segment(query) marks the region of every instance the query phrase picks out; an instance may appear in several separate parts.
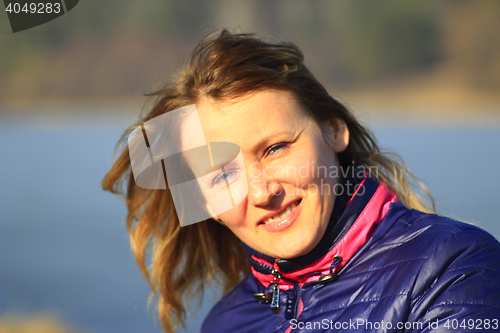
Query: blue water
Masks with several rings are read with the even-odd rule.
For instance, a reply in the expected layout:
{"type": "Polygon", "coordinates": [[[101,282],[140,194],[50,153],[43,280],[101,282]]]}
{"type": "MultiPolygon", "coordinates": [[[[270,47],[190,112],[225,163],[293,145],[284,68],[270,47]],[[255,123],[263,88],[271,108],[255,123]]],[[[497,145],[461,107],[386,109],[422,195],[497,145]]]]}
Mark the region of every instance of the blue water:
{"type": "MultiPolygon", "coordinates": [[[[153,319],[154,311],[146,308],[149,289],[137,268],[131,254],[124,221],[126,207],[114,196],[100,190],[100,181],[111,164],[114,145],[122,132],[120,128],[108,127],[78,126],[43,130],[35,127],[11,126],[5,122],[1,125],[0,168],[0,219],[0,315],[10,312],[32,314],[46,311],[55,312],[72,325],[86,332],[161,332],[159,323],[153,319]]],[[[427,182],[437,201],[440,213],[477,224],[500,238],[500,204],[498,168],[500,164],[500,129],[435,128],[379,128],[373,130],[382,145],[392,147],[403,156],[413,172],[427,182]]],[[[191,316],[188,321],[188,332],[197,332],[202,319],[215,299],[211,293],[194,320],[191,316]]]]}

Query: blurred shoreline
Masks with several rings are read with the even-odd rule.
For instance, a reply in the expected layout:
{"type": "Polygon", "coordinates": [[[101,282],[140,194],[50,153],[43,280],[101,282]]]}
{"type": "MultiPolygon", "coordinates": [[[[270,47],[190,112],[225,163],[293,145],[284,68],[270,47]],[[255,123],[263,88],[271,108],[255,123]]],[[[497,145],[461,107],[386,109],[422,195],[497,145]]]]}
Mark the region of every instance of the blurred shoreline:
{"type": "MultiPolygon", "coordinates": [[[[479,91],[458,87],[441,87],[431,84],[410,85],[406,84],[394,84],[352,91],[328,88],[332,96],[344,104],[368,125],[381,126],[407,125],[412,126],[451,126],[500,127],[500,95],[493,92],[479,91]]],[[[20,100],[10,99],[0,107],[0,124],[47,128],[69,126],[113,127],[126,128],[134,122],[143,108],[147,110],[151,106],[145,96],[131,96],[79,98],[43,97],[20,100]]]]}
{"type": "MultiPolygon", "coordinates": [[[[195,4],[191,1],[158,1],[146,3],[134,1],[106,2],[92,0],[82,2],[66,16],[26,31],[14,34],[4,33],[0,39],[1,77],[0,117],[11,123],[28,122],[34,125],[41,124],[112,124],[118,120],[128,123],[137,116],[147,99],[142,95],[153,90],[185,63],[186,55],[207,34],[225,26],[233,32],[257,32],[295,43],[303,51],[305,65],[328,89],[332,95],[344,103],[369,124],[389,125],[393,123],[415,125],[462,126],[500,126],[500,2],[491,0],[478,2],[456,2],[444,0],[427,2],[369,1],[331,2],[217,0],[195,4]]],[[[0,21],[0,27],[8,32],[8,21],[0,21]]]]}

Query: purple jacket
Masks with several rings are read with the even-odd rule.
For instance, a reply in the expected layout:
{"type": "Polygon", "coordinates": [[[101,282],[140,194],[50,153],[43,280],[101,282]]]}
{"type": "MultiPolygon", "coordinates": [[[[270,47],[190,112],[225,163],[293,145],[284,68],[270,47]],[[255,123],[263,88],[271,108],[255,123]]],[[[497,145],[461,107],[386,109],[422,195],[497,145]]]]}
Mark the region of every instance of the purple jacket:
{"type": "Polygon", "coordinates": [[[363,182],[363,191],[354,195],[336,217],[332,213],[332,220],[321,242],[307,255],[289,260],[270,258],[247,247],[252,273],[247,276],[215,305],[204,321],[201,332],[443,332],[500,331],[500,245],[495,238],[480,228],[443,217],[408,209],[400,203],[384,184],[367,177],[363,182]]]}

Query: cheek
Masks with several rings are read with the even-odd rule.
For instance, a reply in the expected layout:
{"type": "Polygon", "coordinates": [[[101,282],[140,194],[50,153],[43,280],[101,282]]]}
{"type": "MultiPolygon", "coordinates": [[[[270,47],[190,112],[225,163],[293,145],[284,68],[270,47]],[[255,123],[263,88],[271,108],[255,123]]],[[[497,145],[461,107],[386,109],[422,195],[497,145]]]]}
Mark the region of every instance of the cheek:
{"type": "MultiPolygon", "coordinates": [[[[287,161],[288,162],[283,179],[285,182],[300,186],[305,186],[309,184],[329,183],[332,184],[336,182],[336,174],[334,168],[336,168],[336,159],[332,152],[332,154],[323,158],[319,157],[315,152],[311,152],[308,154],[301,154],[299,158],[287,161]]],[[[302,189],[307,189],[306,186],[302,189]]]]}
{"type": "Polygon", "coordinates": [[[228,227],[234,232],[238,228],[245,225],[246,211],[246,204],[247,200],[245,199],[233,208],[224,212],[224,213],[219,214],[219,217],[224,223],[228,227]]]}

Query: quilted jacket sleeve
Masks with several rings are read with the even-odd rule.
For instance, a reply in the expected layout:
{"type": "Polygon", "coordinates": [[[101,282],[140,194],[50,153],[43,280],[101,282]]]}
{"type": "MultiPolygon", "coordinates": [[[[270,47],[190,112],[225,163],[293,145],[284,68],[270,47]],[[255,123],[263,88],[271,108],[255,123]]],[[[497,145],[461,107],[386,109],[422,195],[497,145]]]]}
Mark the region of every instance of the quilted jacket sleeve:
{"type": "MultiPolygon", "coordinates": [[[[404,332],[469,332],[473,331],[484,332],[495,331],[500,333],[500,244],[489,234],[481,229],[474,226],[460,223],[453,231],[447,230],[443,233],[444,237],[435,243],[433,247],[429,249],[429,256],[422,266],[416,278],[411,312],[407,322],[420,324],[406,330],[404,332]]],[[[437,225],[432,232],[442,232],[437,225]]]]}

